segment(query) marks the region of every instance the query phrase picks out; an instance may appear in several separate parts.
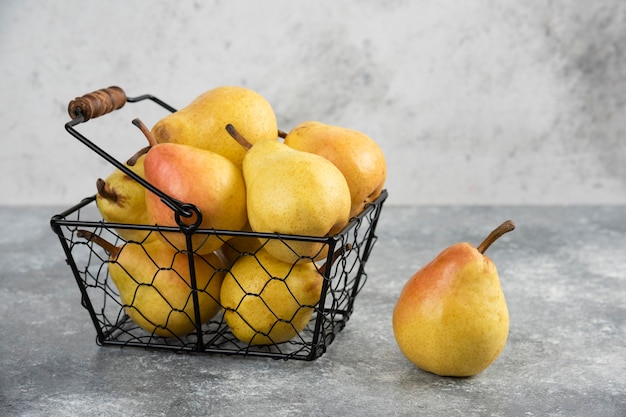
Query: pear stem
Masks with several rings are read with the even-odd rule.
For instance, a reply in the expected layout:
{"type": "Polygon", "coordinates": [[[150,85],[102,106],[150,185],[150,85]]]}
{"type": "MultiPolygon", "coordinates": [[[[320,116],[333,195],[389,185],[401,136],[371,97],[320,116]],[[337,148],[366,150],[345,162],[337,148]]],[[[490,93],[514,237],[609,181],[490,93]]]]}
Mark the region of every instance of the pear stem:
{"type": "Polygon", "coordinates": [[[121,248],[114,245],[107,241],[101,237],[89,231],[85,230],[77,230],[77,236],[83,238],[87,239],[88,241],[92,241],[103,248],[109,254],[112,259],[116,259],[120,252],[121,248]]]}
{"type": "Polygon", "coordinates": [[[104,179],[98,178],[96,182],[97,191],[100,196],[108,200],[113,202],[117,202],[118,198],[118,195],[113,191],[112,191],[106,187],[106,183],[104,179]]]}
{"type": "Polygon", "coordinates": [[[515,229],[514,223],[510,220],[507,220],[499,226],[490,233],[485,239],[477,248],[478,252],[482,254],[499,238],[503,235],[515,229]]]}
{"type": "Polygon", "coordinates": [[[132,156],[128,159],[129,160],[125,163],[130,166],[135,166],[139,158],[150,150],[151,146],[152,145],[149,145],[139,150],[132,156]]]}
{"type": "Polygon", "coordinates": [[[287,137],[287,132],[285,132],[279,129],[278,132],[278,137],[283,138],[283,139],[287,137]]]}
{"type": "Polygon", "coordinates": [[[252,146],[252,144],[244,137],[240,134],[232,124],[227,124],[225,128],[232,138],[233,137],[244,149],[249,150],[252,146]]]}
{"type": "Polygon", "coordinates": [[[145,124],[138,118],[136,118],[132,120],[132,124],[138,127],[142,132],[147,139],[149,143],[149,146],[154,146],[158,144],[157,140],[156,139],[152,134],[145,124]]]}

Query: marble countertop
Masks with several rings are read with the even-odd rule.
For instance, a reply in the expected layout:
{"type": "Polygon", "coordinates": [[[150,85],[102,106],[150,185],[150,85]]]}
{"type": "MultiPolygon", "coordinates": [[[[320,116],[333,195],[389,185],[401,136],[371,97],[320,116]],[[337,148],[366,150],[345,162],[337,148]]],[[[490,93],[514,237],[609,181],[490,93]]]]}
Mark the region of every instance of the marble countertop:
{"type": "Polygon", "coordinates": [[[384,207],[377,230],[378,240],[367,265],[368,280],[356,300],[353,315],[323,356],[312,362],[292,360],[173,353],[132,348],[102,347],[95,344],[95,329],[80,302],[80,295],[57,238],[49,227],[49,218],[67,207],[0,207],[0,415],[7,416],[206,416],[270,415],[275,416],[382,416],[613,416],[626,414],[626,206],[575,207],[388,207],[384,207]],[[391,330],[391,313],[402,286],[413,273],[445,247],[460,240],[478,244],[489,231],[509,217],[518,226],[488,250],[497,265],[510,311],[511,323],[508,343],[499,358],[486,371],[472,378],[443,378],[419,370],[400,355],[391,330]]]}

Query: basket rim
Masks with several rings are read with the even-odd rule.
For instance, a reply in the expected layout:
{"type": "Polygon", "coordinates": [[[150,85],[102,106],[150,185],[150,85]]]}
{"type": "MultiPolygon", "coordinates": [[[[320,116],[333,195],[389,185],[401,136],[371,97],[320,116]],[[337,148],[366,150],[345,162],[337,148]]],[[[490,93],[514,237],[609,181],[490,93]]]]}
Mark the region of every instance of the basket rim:
{"type": "Polygon", "coordinates": [[[254,237],[268,239],[280,239],[294,241],[306,241],[323,243],[340,240],[342,235],[344,235],[372,211],[383,203],[388,196],[387,190],[383,189],[380,195],[373,201],[367,204],[363,210],[356,216],[350,219],[347,225],[333,236],[315,236],[292,234],[273,232],[261,232],[223,229],[213,229],[199,228],[191,231],[183,229],[182,227],[141,224],[107,222],[103,220],[68,220],[67,217],[92,203],[96,200],[96,195],[84,198],[78,203],[64,211],[51,217],[50,222],[52,229],[59,235],[61,226],[72,226],[91,227],[98,228],[104,225],[108,228],[122,228],[136,230],[143,230],[161,232],[177,232],[181,233],[215,235],[235,237],[236,236],[254,237]]]}

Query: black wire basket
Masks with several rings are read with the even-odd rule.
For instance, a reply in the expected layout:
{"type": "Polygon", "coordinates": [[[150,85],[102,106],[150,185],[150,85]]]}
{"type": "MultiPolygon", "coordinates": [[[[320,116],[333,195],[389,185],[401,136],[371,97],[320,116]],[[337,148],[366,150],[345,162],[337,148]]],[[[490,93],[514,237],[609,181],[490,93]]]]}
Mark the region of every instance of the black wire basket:
{"type": "Polygon", "coordinates": [[[367,279],[365,266],[377,239],[375,229],[387,194],[386,190],[334,236],[320,237],[227,230],[203,229],[182,221],[197,209],[192,205],[180,202],[163,193],[78,132],[76,126],[89,120],[122,108],[125,104],[149,100],[172,112],[177,110],[152,95],[129,97],[118,87],[108,87],[70,101],[68,110],[72,119],[64,126],[69,133],[102,157],[161,198],[173,211],[179,227],[104,222],[97,208],[95,195],[86,198],[67,210],[51,218],[51,227],[58,237],[81,294],[81,304],[88,311],[97,333],[96,344],[112,345],[187,352],[268,357],[278,359],[314,360],[324,354],[336,336],[345,326],[353,311],[355,299],[367,279]],[[314,263],[309,257],[300,257],[277,273],[262,255],[265,245],[283,245],[288,248],[297,248],[299,242],[315,243],[321,247],[314,263]],[[147,280],[137,277],[98,243],[99,239],[110,242],[115,248],[148,259],[152,269],[147,280]],[[186,238],[187,248],[172,248],[165,260],[148,251],[150,235],[180,234],[186,238]],[[221,257],[199,256],[193,249],[191,237],[216,238],[223,240],[221,257]],[[257,275],[263,275],[262,285],[251,289],[231,266],[242,258],[255,266],[257,275]],[[303,285],[297,270],[304,261],[312,264],[316,278],[315,297],[302,297],[298,292],[303,285]],[[219,286],[227,282],[242,294],[239,302],[224,304],[219,296],[219,286]],[[185,288],[184,297],[174,300],[168,297],[169,286],[159,283],[163,276],[185,288]],[[127,283],[133,284],[131,296],[120,294],[119,281],[115,283],[111,273],[121,269],[127,283]],[[141,231],[146,238],[136,241],[128,240],[124,231],[141,231]],[[233,323],[244,327],[249,337],[245,338],[233,331],[233,323]],[[269,317],[269,325],[256,328],[258,320],[269,317]],[[230,263],[225,261],[224,251],[228,251],[230,263]],[[251,314],[251,306],[262,309],[251,314]],[[255,244],[234,245],[235,241],[255,244]],[[162,318],[155,319],[155,308],[162,318]],[[274,295],[269,298],[270,286],[274,295]]]}

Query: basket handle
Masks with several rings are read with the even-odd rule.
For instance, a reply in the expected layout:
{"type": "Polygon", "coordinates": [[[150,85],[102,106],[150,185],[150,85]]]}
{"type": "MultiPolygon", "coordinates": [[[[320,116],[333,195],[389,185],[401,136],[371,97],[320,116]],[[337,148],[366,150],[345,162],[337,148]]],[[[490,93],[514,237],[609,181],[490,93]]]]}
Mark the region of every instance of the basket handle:
{"type": "Polygon", "coordinates": [[[76,125],[101,116],[123,107],[126,102],[136,102],[144,100],[150,100],[158,104],[171,112],[175,113],[176,109],[156,97],[149,95],[144,95],[132,98],[127,96],[123,89],[116,86],[106,87],[76,98],[68,103],[68,112],[72,120],[65,124],[65,130],[93,151],[159,197],[163,203],[173,210],[177,224],[185,231],[190,232],[198,228],[202,221],[202,216],[200,211],[195,205],[178,201],[165,193],[141,177],[83,135],[75,129],[76,125]],[[195,218],[193,224],[185,223],[183,219],[195,218]]]}
{"type": "Polygon", "coordinates": [[[128,99],[123,89],[117,86],[111,86],[109,87],[100,89],[76,98],[69,103],[68,108],[69,116],[73,119],[81,115],[83,116],[83,123],[92,118],[95,118],[119,109],[123,107],[128,99]]]}

